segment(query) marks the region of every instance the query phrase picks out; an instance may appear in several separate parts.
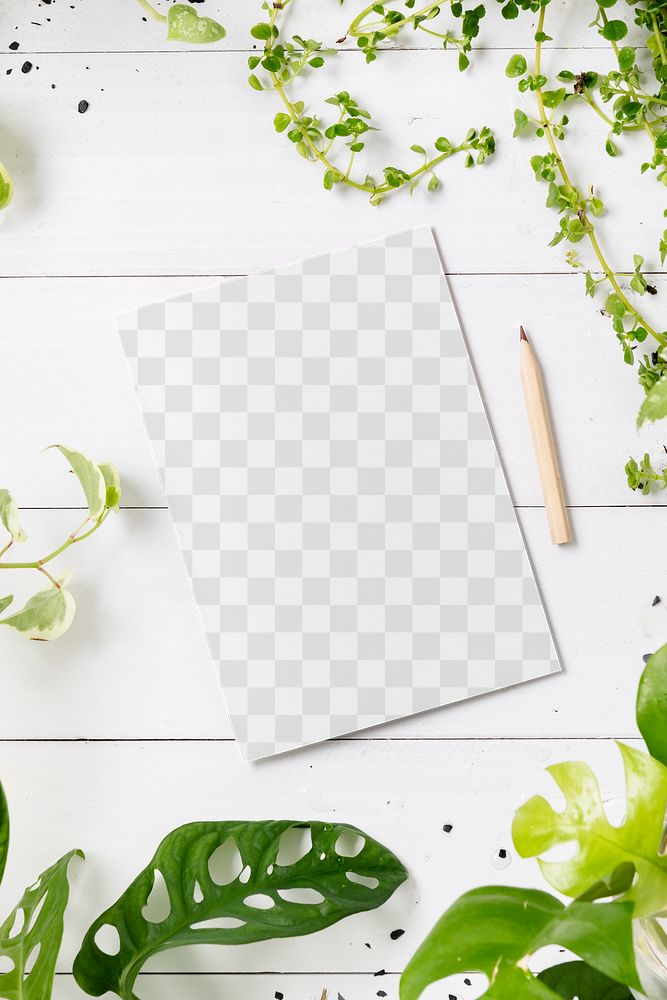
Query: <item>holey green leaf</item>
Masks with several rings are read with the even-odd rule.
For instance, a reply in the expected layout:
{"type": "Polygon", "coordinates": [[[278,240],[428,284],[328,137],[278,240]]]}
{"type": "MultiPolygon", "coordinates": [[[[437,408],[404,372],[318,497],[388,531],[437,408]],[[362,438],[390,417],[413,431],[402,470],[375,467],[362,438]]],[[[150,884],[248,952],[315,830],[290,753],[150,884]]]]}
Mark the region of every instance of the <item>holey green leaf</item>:
{"type": "Polygon", "coordinates": [[[7,803],[2,785],[0,782],[0,882],[1,884],[7,859],[9,843],[9,815],[7,803]]]}
{"type": "Polygon", "coordinates": [[[566,908],[557,898],[541,891],[508,887],[481,887],[464,894],[446,911],[409,962],[400,979],[400,1000],[417,1000],[430,984],[454,975],[484,973],[489,984],[479,1000],[554,1000],[561,995],[533,976],[528,967],[530,958],[547,945],[560,945],[584,959],[589,966],[617,981],[635,986],[639,985],[634,959],[631,903],[615,902],[602,905],[576,901],[566,908]]]}
{"type": "Polygon", "coordinates": [[[96,997],[110,991],[124,1000],[135,1000],[134,985],[147,959],[167,949],[192,944],[241,944],[268,939],[306,935],[328,927],[348,915],[376,908],[385,902],[408,876],[404,867],[390,851],[354,827],[317,822],[299,823],[284,821],[238,822],[193,822],[174,831],[163,840],[152,860],[122,895],[89,929],[73,965],[74,976],[81,989],[96,997]],[[159,903],[160,889],[166,897],[159,903]]]}
{"type": "Polygon", "coordinates": [[[34,885],[26,889],[18,904],[0,928],[0,996],[5,1000],[51,1000],[56,962],[62,940],[64,913],[69,899],[68,866],[74,856],[84,857],[81,851],[76,850],[67,854],[42,874],[34,885]]]}
{"type": "Polygon", "coordinates": [[[539,861],[545,877],[553,887],[567,896],[576,897],[586,892],[593,883],[606,880],[621,865],[634,864],[636,875],[633,883],[623,897],[634,902],[636,916],[654,915],[667,907],[667,858],[661,852],[667,797],[667,767],[643,752],[619,743],[625,771],[626,791],[626,815],[621,825],[612,825],[606,816],[598,783],[590,767],[581,761],[555,764],[547,769],[565,796],[565,809],[556,812],[542,796],[533,797],[516,812],[513,825],[513,838],[517,850],[522,857],[536,857],[557,846],[571,843],[576,852],[566,860],[539,861]]]}
{"type": "Polygon", "coordinates": [[[60,444],[50,446],[61,452],[69,462],[72,470],[79,480],[88,505],[90,517],[95,520],[104,512],[107,490],[107,485],[101,468],[80,452],[72,450],[60,444]]]}
{"type": "Polygon", "coordinates": [[[51,586],[30,598],[21,610],[8,617],[0,619],[0,626],[7,626],[22,634],[24,638],[45,641],[57,639],[69,629],[75,616],[76,608],[74,597],[65,587],[68,578],[64,577],[59,583],[59,587],[51,586]]]}
{"type": "Polygon", "coordinates": [[[168,40],[180,41],[197,44],[208,44],[216,42],[225,37],[225,29],[217,22],[205,16],[201,16],[194,10],[186,4],[175,4],[168,10],[168,40]]]}
{"type": "Polygon", "coordinates": [[[27,536],[20,524],[19,517],[18,508],[14,499],[7,489],[0,489],[0,521],[7,531],[14,542],[26,542],[27,536]]]}

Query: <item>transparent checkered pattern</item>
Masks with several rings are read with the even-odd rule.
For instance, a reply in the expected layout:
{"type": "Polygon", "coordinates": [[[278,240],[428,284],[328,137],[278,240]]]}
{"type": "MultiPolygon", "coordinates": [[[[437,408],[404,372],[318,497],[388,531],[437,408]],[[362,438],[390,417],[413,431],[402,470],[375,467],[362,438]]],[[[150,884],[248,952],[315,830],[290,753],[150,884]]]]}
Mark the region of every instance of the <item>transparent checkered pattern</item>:
{"type": "Polygon", "coordinates": [[[256,759],[555,672],[559,664],[431,232],[421,228],[148,306],[119,318],[120,333],[214,658],[219,664],[225,698],[244,760],[256,759]]]}

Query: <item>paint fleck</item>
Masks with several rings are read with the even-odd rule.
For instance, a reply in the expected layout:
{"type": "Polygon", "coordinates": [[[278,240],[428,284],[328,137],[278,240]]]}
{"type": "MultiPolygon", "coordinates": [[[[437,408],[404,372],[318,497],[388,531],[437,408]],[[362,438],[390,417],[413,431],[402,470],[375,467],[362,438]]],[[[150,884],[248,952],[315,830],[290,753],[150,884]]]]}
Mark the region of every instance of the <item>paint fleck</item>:
{"type": "Polygon", "coordinates": [[[447,823],[443,825],[443,831],[448,834],[452,832],[453,828],[452,824],[447,823]]]}
{"type": "Polygon", "coordinates": [[[78,107],[78,113],[83,114],[88,110],[89,106],[89,102],[84,99],[79,102],[78,107]]]}
{"type": "Polygon", "coordinates": [[[11,43],[10,42],[9,49],[12,51],[17,51],[19,48],[19,41],[15,41],[11,43]]]}
{"type": "Polygon", "coordinates": [[[403,936],[405,932],[404,929],[399,928],[392,931],[390,935],[391,940],[396,940],[403,936]]]}
{"type": "Polygon", "coordinates": [[[653,600],[652,602],[652,606],[654,607],[659,604],[661,603],[661,597],[658,595],[656,595],[653,600]]]}
{"type": "Polygon", "coordinates": [[[25,61],[22,66],[21,69],[22,73],[26,74],[30,72],[33,68],[33,64],[29,61],[25,61]]]}
{"type": "Polygon", "coordinates": [[[379,997],[383,998],[387,996],[387,994],[385,991],[381,990],[379,990],[376,995],[379,997]]]}
{"type": "Polygon", "coordinates": [[[274,995],[275,999],[276,1000],[284,1000],[284,995],[281,991],[276,991],[274,995]]]}

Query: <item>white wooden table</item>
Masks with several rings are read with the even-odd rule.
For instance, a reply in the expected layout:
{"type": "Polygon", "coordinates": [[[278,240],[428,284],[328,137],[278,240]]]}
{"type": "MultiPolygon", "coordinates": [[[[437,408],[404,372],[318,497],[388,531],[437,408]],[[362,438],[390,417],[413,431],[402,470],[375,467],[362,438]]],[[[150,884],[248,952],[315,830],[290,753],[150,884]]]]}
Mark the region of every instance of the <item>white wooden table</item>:
{"type": "MultiPolygon", "coordinates": [[[[597,767],[607,799],[622,796],[621,773],[611,737],[635,738],[634,693],[643,655],[667,634],[667,611],[646,612],[654,595],[665,592],[663,499],[629,494],[621,471],[628,454],[661,444],[660,430],[634,431],[639,392],[610,331],[557,250],[546,248],[555,225],[527,161],[534,149],[510,139],[516,89],[503,73],[510,52],[522,48],[530,58],[532,22],[504,23],[492,2],[482,46],[468,75],[458,76],[454,55],[434,48],[397,48],[369,68],[351,45],[311,82],[307,96],[315,100],[345,86],[371,105],[383,126],[374,163],[404,161],[407,146],[488,122],[500,137],[494,163],[470,172],[459,162],[445,166],[441,194],[401,194],[378,210],[357,197],[323,192],[320,171],[305,164],[271,126],[276,104],[246,86],[249,28],[261,15],[253,0],[210,0],[206,7],[229,28],[225,42],[196,52],[164,41],[161,25],[144,22],[133,0],[102,4],[7,0],[0,14],[0,153],[16,179],[16,201],[0,219],[0,418],[2,429],[0,478],[18,497],[35,553],[76,525],[81,499],[58,454],[40,449],[57,440],[118,464],[124,477],[124,510],[98,536],[71,555],[80,616],[69,634],[53,646],[0,635],[0,772],[10,801],[13,829],[10,861],[0,896],[3,917],[38,872],[71,846],[85,849],[88,862],[77,872],[56,987],[56,1000],[81,996],[69,973],[76,947],[91,920],[125,888],[169,829],[196,818],[334,818],[359,825],[395,849],[413,875],[386,907],[300,941],[172,952],[151,964],[138,992],[145,998],[256,1000],[319,998],[324,986],[348,1000],[397,995],[398,972],[441,911],[466,887],[491,881],[540,884],[536,867],[512,856],[509,831],[512,812],[527,794],[547,787],[545,763],[575,755],[597,767]],[[259,764],[243,767],[234,745],[113,326],[114,313],[204,284],[424,222],[435,228],[565,667],[559,676],[259,764]],[[546,369],[577,543],[555,550],[549,540],[517,380],[517,323],[528,325],[546,369]],[[500,847],[511,852],[504,869],[495,858],[500,847]],[[407,933],[394,943],[388,934],[399,926],[407,933]],[[85,116],[76,111],[81,98],[91,103],[85,116]]],[[[643,252],[655,270],[663,210],[655,180],[638,176],[642,148],[613,162],[600,153],[605,126],[576,116],[569,145],[578,181],[595,183],[613,206],[603,230],[617,267],[626,269],[633,251],[643,252]],[[632,185],[634,208],[617,200],[632,185]]],[[[577,0],[554,0],[548,66],[575,69],[611,65],[606,43],[585,28],[592,12],[577,0]]],[[[343,34],[356,5],[299,0],[292,17],[293,28],[331,42],[343,34]]],[[[433,995],[471,996],[461,983],[433,995]]],[[[37,581],[17,580],[17,597],[37,581]]],[[[658,273],[654,282],[666,296],[667,279],[658,273]]]]}

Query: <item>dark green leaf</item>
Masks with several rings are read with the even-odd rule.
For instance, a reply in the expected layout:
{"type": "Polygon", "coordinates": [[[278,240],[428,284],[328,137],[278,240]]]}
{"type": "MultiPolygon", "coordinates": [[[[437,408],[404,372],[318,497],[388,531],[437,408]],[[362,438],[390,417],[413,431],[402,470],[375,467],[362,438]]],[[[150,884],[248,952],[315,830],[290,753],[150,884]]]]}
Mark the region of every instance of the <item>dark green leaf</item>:
{"type": "Polygon", "coordinates": [[[0,929],[0,955],[12,963],[11,970],[0,974],[0,996],[18,1000],[51,1000],[55,968],[63,933],[64,913],[69,899],[68,866],[74,856],[84,857],[82,852],[76,850],[67,854],[41,875],[33,886],[26,889],[20,901],[0,929]],[[35,962],[26,974],[26,966],[31,957],[35,962]]]}
{"type": "Polygon", "coordinates": [[[158,848],[155,856],[118,900],[89,929],[73,966],[78,986],[94,997],[111,991],[124,1000],[134,999],[134,984],[147,959],[167,949],[192,944],[236,944],[314,933],[353,913],[374,909],[384,903],[408,875],[394,854],[353,827],[317,822],[266,821],[262,822],[203,822],[187,824],[168,835],[158,848]],[[158,872],[169,894],[169,913],[158,922],[152,922],[144,915],[158,872]],[[99,929],[110,925],[116,931],[120,944],[116,954],[106,954],[95,941],[99,929]],[[283,850],[295,836],[311,841],[303,857],[283,859],[283,850]],[[215,875],[213,855],[220,851],[227,858],[226,873],[215,875]],[[357,854],[345,847],[345,842],[356,839],[363,845],[357,854]]]}
{"type": "Polygon", "coordinates": [[[667,767],[667,645],[664,645],[651,656],[643,672],[639,685],[637,701],[637,722],[650,754],[667,767]]]}
{"type": "Polygon", "coordinates": [[[622,39],[627,35],[628,29],[626,24],[620,20],[612,20],[605,24],[601,33],[608,41],[618,41],[622,39]]]}
{"type": "Polygon", "coordinates": [[[556,966],[546,970],[539,975],[538,979],[564,1000],[634,1000],[633,995],[627,987],[618,983],[584,963],[575,961],[556,966]]]}

